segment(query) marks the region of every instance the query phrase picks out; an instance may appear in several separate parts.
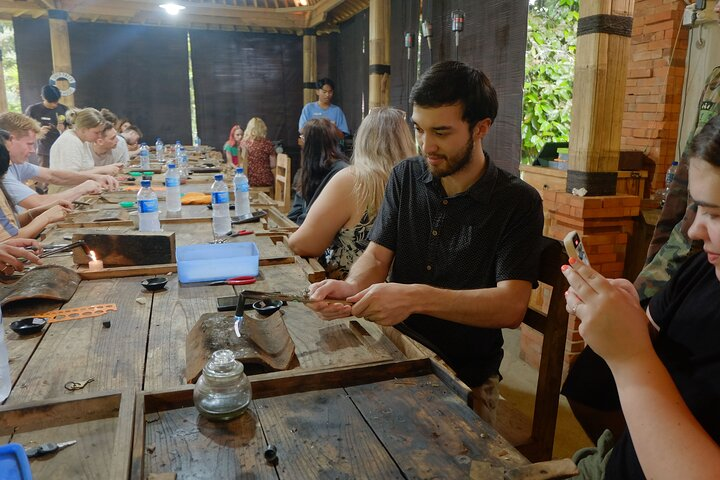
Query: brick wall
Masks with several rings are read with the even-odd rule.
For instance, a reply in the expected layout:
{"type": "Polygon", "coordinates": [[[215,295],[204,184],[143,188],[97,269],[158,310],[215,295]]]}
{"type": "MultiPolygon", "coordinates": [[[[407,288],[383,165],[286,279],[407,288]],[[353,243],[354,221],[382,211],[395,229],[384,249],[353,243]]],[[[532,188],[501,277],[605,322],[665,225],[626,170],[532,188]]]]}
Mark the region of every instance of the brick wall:
{"type": "Polygon", "coordinates": [[[636,0],[634,15],[621,139],[621,150],[632,150],[643,151],[656,165],[653,178],[651,191],[664,187],[664,174],[675,157],[681,101],[685,69],[685,61],[688,44],[688,30],[681,27],[685,3],[677,0],[636,0]]]}

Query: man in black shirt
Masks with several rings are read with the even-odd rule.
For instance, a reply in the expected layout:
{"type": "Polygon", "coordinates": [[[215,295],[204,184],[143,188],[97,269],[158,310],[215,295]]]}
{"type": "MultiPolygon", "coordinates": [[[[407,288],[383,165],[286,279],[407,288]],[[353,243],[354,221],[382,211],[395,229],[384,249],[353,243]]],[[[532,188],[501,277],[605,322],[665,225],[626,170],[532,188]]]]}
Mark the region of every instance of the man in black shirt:
{"type": "MultiPolygon", "coordinates": [[[[51,146],[65,129],[65,116],[67,111],[67,107],[59,103],[61,96],[61,92],[56,86],[50,85],[44,85],[41,91],[42,102],[31,105],[26,109],[25,114],[39,122],[41,127],[37,149],[38,166],[49,168],[49,154],[51,146]]],[[[38,185],[38,187],[44,194],[47,189],[46,185],[38,185]]]]}
{"type": "Polygon", "coordinates": [[[482,149],[482,141],[489,130],[497,113],[497,97],[492,85],[482,72],[458,62],[442,62],[432,66],[419,80],[411,92],[415,130],[423,155],[403,161],[394,168],[386,188],[385,199],[370,235],[371,244],[353,266],[346,281],[327,280],[310,286],[311,299],[340,298],[355,302],[352,306],[324,303],[313,304],[313,308],[324,318],[330,319],[353,315],[384,325],[393,325],[438,353],[473,390],[476,411],[489,422],[494,419],[494,400],[484,394],[489,391],[495,395],[503,341],[500,329],[517,327],[522,321],[537,273],[539,253],[536,247],[542,235],[543,219],[541,201],[537,192],[519,179],[497,168],[482,149]]]}

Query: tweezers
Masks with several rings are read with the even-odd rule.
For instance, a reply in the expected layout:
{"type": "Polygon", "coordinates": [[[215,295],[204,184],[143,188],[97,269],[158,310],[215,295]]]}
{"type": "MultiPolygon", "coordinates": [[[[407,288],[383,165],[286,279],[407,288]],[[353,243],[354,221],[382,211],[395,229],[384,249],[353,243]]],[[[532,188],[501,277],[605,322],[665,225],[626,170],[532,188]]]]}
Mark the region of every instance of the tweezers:
{"type": "Polygon", "coordinates": [[[318,303],[323,302],[330,303],[334,303],[346,305],[353,305],[353,302],[340,299],[332,299],[314,300],[309,298],[307,294],[290,294],[278,292],[267,292],[247,290],[243,290],[242,293],[246,298],[262,300],[275,300],[287,302],[298,302],[306,304],[311,303],[318,303]]]}
{"type": "Polygon", "coordinates": [[[58,253],[70,251],[78,247],[82,247],[86,254],[89,250],[89,248],[86,244],[84,240],[80,240],[69,244],[46,250],[41,254],[40,253],[39,258],[44,258],[58,253]]]}

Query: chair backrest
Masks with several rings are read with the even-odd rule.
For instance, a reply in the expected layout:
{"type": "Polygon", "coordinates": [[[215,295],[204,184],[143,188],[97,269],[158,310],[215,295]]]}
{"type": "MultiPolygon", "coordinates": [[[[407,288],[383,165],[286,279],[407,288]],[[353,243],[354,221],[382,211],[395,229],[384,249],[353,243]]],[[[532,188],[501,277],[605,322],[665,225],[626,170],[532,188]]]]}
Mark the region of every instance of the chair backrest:
{"type": "Polygon", "coordinates": [[[561,266],[569,261],[561,242],[543,236],[540,247],[542,249],[538,280],[552,288],[547,314],[529,307],[523,322],[543,334],[542,350],[538,375],[531,435],[527,443],[516,446],[526,457],[535,462],[551,459],[557,420],[569,315],[566,311],[564,293],[568,287],[568,283],[561,271],[561,266]]]}
{"type": "Polygon", "coordinates": [[[278,205],[278,209],[283,213],[287,213],[290,209],[292,202],[292,166],[290,158],[288,155],[282,153],[277,155],[276,160],[276,169],[274,195],[274,199],[278,205]]]}

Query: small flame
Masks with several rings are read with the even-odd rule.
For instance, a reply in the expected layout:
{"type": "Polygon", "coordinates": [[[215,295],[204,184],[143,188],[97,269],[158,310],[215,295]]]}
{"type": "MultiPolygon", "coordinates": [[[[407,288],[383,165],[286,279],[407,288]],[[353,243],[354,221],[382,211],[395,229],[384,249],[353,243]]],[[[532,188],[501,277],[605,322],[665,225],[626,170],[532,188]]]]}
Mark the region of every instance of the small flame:
{"type": "Polygon", "coordinates": [[[91,251],[90,250],[89,255],[92,261],[97,261],[97,259],[96,255],[94,251],[91,251]]]}

